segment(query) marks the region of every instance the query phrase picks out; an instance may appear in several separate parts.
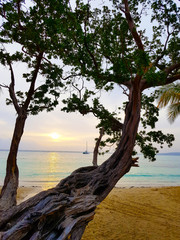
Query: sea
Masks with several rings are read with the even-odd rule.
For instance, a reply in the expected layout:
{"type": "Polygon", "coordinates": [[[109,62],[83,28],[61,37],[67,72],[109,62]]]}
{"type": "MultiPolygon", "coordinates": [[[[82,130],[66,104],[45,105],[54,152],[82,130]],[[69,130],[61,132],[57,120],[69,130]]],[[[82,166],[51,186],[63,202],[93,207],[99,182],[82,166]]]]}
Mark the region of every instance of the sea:
{"type": "MultiPolygon", "coordinates": [[[[19,184],[21,186],[35,186],[42,187],[42,189],[47,189],[56,186],[60,180],[66,177],[71,174],[71,172],[80,167],[91,166],[93,154],[92,153],[86,154],[82,154],[82,152],[74,152],[40,151],[19,151],[17,159],[18,159],[19,173],[20,173],[19,184]]],[[[157,155],[157,160],[153,162],[146,159],[144,159],[143,155],[139,155],[139,167],[132,167],[129,173],[124,176],[120,180],[116,185],[116,187],[124,188],[139,187],[151,187],[174,186],[180,186],[180,153],[172,153],[166,154],[157,155]]],[[[7,155],[8,157],[8,151],[4,150],[0,150],[0,186],[2,186],[4,181],[6,165],[7,155]]],[[[110,154],[106,154],[99,157],[98,161],[99,165],[109,158],[110,154]]]]}

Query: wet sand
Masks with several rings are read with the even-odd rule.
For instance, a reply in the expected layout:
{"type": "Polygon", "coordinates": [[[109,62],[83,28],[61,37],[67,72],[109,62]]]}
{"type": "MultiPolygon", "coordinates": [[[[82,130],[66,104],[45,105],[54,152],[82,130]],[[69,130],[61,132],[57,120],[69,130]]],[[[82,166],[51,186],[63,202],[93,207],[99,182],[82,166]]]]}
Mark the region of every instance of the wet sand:
{"type": "MultiPolygon", "coordinates": [[[[29,187],[22,186],[18,188],[17,195],[17,204],[19,204],[23,201],[24,201],[40,192],[41,190],[42,192],[42,188],[40,187],[35,186],[29,187]]],[[[2,187],[3,186],[0,186],[0,192],[2,187]]]]}
{"type": "Polygon", "coordinates": [[[17,204],[20,204],[21,202],[26,200],[30,198],[31,197],[32,197],[43,190],[41,187],[33,186],[31,187],[22,187],[18,188],[17,197],[17,204]]]}
{"type": "MultiPolygon", "coordinates": [[[[180,187],[164,187],[162,188],[132,188],[128,189],[114,188],[107,198],[100,204],[96,210],[96,213],[93,220],[88,225],[83,236],[83,240],[180,240],[180,187]]],[[[27,199],[32,196],[41,191],[42,189],[38,187],[21,187],[18,191],[18,204],[24,199],[27,199]]]]}

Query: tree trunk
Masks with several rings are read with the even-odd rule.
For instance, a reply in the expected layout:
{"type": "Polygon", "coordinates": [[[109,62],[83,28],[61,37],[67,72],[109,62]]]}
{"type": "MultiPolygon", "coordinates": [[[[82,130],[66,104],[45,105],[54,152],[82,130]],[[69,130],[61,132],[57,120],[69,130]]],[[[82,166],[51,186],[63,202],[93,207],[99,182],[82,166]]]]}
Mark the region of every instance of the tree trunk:
{"type": "Polygon", "coordinates": [[[42,192],[8,211],[2,213],[0,217],[0,239],[5,240],[16,239],[20,240],[28,239],[32,240],[42,239],[77,240],[81,239],[83,233],[88,222],[92,220],[97,206],[108,194],[113,188],[119,179],[130,170],[132,162],[132,153],[140,117],[140,92],[138,84],[134,84],[130,92],[129,102],[126,109],[126,115],[121,140],[119,145],[114,154],[99,167],[92,166],[78,169],[75,171],[68,177],[60,182],[55,188],[42,192]]]}
{"type": "Polygon", "coordinates": [[[26,114],[19,114],[16,120],[13,136],[11,143],[9,154],[7,160],[6,174],[3,187],[1,192],[0,199],[0,211],[3,210],[3,211],[8,209],[15,205],[16,205],[16,198],[18,185],[19,177],[19,172],[17,164],[17,154],[20,141],[23,133],[25,122],[27,117],[26,114]]]}
{"type": "Polygon", "coordinates": [[[100,130],[100,134],[98,139],[97,139],[93,153],[93,162],[92,160],[93,166],[98,166],[97,162],[98,154],[99,151],[98,151],[100,144],[102,138],[104,134],[104,128],[101,128],[100,130]]]}

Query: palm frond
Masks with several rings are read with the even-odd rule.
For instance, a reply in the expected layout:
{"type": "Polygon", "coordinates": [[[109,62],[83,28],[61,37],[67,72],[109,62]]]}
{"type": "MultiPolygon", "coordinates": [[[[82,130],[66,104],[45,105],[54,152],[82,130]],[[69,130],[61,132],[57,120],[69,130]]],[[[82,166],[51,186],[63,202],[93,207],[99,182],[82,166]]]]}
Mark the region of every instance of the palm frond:
{"type": "Polygon", "coordinates": [[[172,83],[174,84],[170,84],[161,88],[160,88],[159,92],[158,107],[161,108],[167,106],[168,104],[172,104],[180,101],[180,83],[175,83],[177,84],[172,83]]]}
{"type": "Polygon", "coordinates": [[[168,108],[168,118],[171,123],[173,123],[175,119],[176,119],[179,114],[180,116],[180,102],[176,102],[178,103],[171,104],[168,108]]]}
{"type": "Polygon", "coordinates": [[[174,121],[180,113],[180,84],[179,82],[177,83],[173,83],[160,88],[159,90],[159,94],[158,105],[157,107],[161,108],[166,106],[169,105],[168,110],[168,118],[171,123],[175,122],[174,121]]]}

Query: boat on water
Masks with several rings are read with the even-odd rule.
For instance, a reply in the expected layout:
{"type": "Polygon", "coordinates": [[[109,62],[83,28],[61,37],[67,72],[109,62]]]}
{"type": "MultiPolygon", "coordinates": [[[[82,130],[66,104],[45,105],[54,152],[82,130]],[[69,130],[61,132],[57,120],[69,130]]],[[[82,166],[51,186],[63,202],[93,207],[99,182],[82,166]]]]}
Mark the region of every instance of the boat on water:
{"type": "Polygon", "coordinates": [[[89,154],[89,152],[88,151],[84,151],[83,154],[89,154]]]}
{"type": "Polygon", "coordinates": [[[82,153],[85,154],[89,154],[87,145],[87,141],[86,144],[86,150],[82,153]]]}

